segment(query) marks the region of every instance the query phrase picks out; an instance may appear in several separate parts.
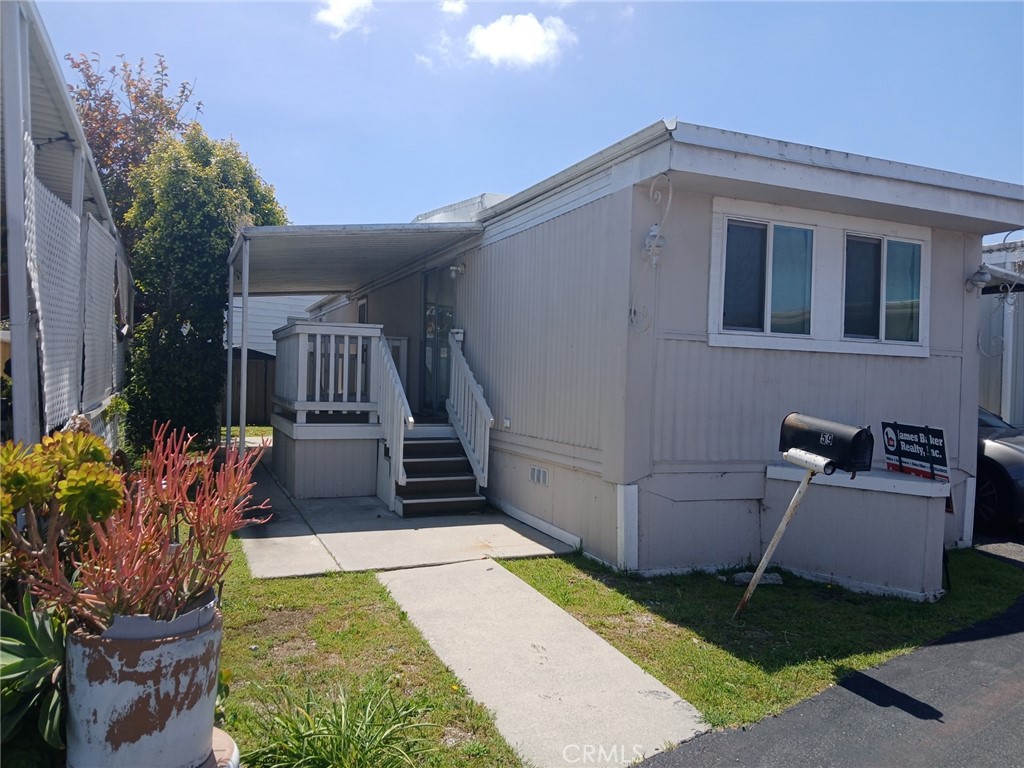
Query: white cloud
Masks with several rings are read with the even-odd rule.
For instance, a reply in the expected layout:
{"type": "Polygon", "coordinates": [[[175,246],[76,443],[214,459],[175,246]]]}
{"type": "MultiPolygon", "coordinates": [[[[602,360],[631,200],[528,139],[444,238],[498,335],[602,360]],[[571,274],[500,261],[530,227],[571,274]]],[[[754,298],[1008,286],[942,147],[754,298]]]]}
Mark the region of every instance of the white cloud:
{"type": "Polygon", "coordinates": [[[578,42],[575,34],[560,17],[547,17],[541,22],[532,13],[523,15],[505,15],[487,26],[475,25],[467,35],[471,58],[488,60],[495,66],[506,64],[511,66],[528,67],[557,59],[563,49],[578,42]]]}
{"type": "Polygon", "coordinates": [[[331,35],[334,39],[354,29],[366,29],[362,23],[364,18],[373,8],[373,0],[324,0],[323,6],[317,12],[315,16],[316,21],[333,28],[331,35]]]}
{"type": "Polygon", "coordinates": [[[442,0],[439,4],[441,12],[447,14],[454,16],[460,16],[466,12],[467,8],[467,0],[442,0]]]}
{"type": "Polygon", "coordinates": [[[437,67],[450,67],[456,64],[452,48],[452,39],[443,29],[436,36],[433,42],[429,45],[428,54],[414,53],[416,63],[433,71],[437,67]]]}
{"type": "Polygon", "coordinates": [[[621,9],[620,14],[621,18],[627,21],[632,20],[635,14],[635,10],[632,5],[628,5],[621,9]]]}
{"type": "Polygon", "coordinates": [[[434,46],[434,49],[441,59],[444,64],[451,64],[453,60],[452,46],[450,36],[443,30],[437,35],[437,41],[434,46]]]}

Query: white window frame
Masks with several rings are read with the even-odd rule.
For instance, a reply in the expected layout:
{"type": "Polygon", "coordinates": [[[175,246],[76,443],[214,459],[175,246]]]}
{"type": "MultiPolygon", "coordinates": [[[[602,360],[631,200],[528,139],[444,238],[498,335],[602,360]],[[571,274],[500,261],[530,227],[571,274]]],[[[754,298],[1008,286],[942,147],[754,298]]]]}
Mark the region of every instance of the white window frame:
{"type": "MultiPolygon", "coordinates": [[[[762,329],[746,329],[722,328],[722,333],[804,339],[814,337],[814,299],[815,295],[814,284],[814,266],[817,237],[816,227],[805,224],[769,219],[761,219],[739,216],[726,216],[723,225],[727,237],[728,222],[732,221],[766,226],[765,278],[762,319],[762,329]],[[810,314],[810,329],[808,334],[800,334],[777,332],[771,330],[774,248],[774,230],[776,226],[782,226],[812,231],[810,314]]],[[[721,295],[724,300],[725,273],[725,258],[723,249],[721,295]]],[[[723,300],[719,320],[725,308],[723,300]]]]}
{"type": "MultiPolygon", "coordinates": [[[[891,345],[917,344],[918,343],[886,339],[887,288],[888,248],[890,241],[919,245],[921,249],[921,271],[923,271],[925,243],[919,240],[903,237],[888,236],[852,230],[847,230],[844,238],[842,299],[844,307],[843,330],[844,340],[861,341],[871,343],[881,343],[891,345]],[[877,339],[845,335],[846,266],[847,260],[846,242],[849,236],[877,239],[881,242],[881,255],[879,286],[879,335],[877,339]]],[[[921,295],[919,311],[919,326],[923,324],[923,307],[925,300],[921,275],[919,275],[919,291],[921,295]]],[[[918,327],[918,338],[922,336],[924,328],[918,327]]]]}
{"type": "MultiPolygon", "coordinates": [[[[931,291],[931,228],[721,197],[713,199],[708,311],[708,342],[709,346],[812,351],[910,357],[926,357],[930,355],[929,338],[931,291]],[[771,333],[770,318],[766,319],[766,330],[726,330],[722,323],[724,291],[727,221],[733,219],[812,229],[813,235],[811,297],[811,335],[771,333]],[[844,338],[846,237],[848,233],[915,243],[921,246],[919,342],[886,341],[883,322],[880,339],[844,338]]],[[[766,315],[770,312],[770,274],[766,284],[766,315]]]]}

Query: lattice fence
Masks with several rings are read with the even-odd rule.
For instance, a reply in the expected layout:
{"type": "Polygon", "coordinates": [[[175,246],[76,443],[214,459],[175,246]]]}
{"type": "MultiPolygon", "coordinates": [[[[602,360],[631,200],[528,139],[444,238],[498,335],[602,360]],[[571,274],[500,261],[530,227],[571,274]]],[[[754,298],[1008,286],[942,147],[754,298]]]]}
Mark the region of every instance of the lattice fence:
{"type": "Polygon", "coordinates": [[[41,343],[45,429],[62,426],[78,406],[80,389],[82,337],[80,294],[81,273],[80,220],[68,206],[47,189],[34,176],[35,147],[27,133],[25,137],[26,213],[26,231],[28,266],[39,319],[41,343]]]}
{"type": "Polygon", "coordinates": [[[116,253],[116,240],[89,214],[85,230],[86,248],[84,321],[84,369],[82,402],[84,410],[90,410],[98,406],[113,390],[115,340],[114,333],[114,284],[116,253]]]}

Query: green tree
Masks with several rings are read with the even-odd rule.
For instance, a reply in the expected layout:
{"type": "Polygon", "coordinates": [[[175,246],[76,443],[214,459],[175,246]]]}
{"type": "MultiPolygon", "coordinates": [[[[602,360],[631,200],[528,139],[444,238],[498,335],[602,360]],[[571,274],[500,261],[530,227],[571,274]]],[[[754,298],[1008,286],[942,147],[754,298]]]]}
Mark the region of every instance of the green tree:
{"type": "MultiPolygon", "coordinates": [[[[133,65],[121,54],[118,64],[104,69],[97,54],[91,56],[66,54],[65,58],[80,80],[77,84],[69,84],[68,88],[83,126],[114,220],[130,258],[138,234],[125,220],[134,201],[129,181],[132,171],[142,165],[159,141],[167,134],[180,136],[190,122],[184,113],[193,99],[194,86],[186,81],[172,87],[165,58],[158,54],[150,73],[143,58],[133,65]]],[[[194,102],[195,114],[201,112],[202,102],[194,102]]]]}
{"type": "Polygon", "coordinates": [[[125,221],[140,234],[134,250],[133,272],[147,310],[141,322],[136,326],[129,380],[125,393],[129,406],[125,432],[128,443],[137,449],[150,444],[152,423],[170,421],[175,428],[184,427],[210,442],[216,439],[218,428],[218,407],[223,395],[225,373],[223,339],[227,306],[225,260],[236,233],[244,225],[284,225],[286,215],[275,199],[273,188],[264,182],[235,142],[211,140],[197,123],[190,125],[179,139],[169,136],[156,145],[145,162],[130,175],[133,202],[125,221]]]}

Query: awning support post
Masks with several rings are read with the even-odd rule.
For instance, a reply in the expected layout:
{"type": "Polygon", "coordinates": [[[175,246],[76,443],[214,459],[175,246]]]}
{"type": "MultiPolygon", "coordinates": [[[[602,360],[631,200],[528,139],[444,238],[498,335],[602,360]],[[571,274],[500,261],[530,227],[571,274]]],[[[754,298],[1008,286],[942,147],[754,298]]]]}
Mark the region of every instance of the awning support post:
{"type": "Polygon", "coordinates": [[[227,327],[226,331],[227,345],[227,364],[225,404],[225,423],[226,428],[224,444],[227,449],[231,444],[232,413],[233,399],[233,309],[234,274],[234,261],[228,261],[227,291],[228,295],[227,306],[227,327]]]}
{"type": "Polygon", "coordinates": [[[248,310],[249,288],[250,254],[250,243],[247,238],[242,241],[242,302],[241,325],[241,354],[239,379],[240,383],[239,422],[240,435],[239,440],[239,454],[244,456],[246,444],[246,422],[247,386],[248,338],[248,310]]]}

